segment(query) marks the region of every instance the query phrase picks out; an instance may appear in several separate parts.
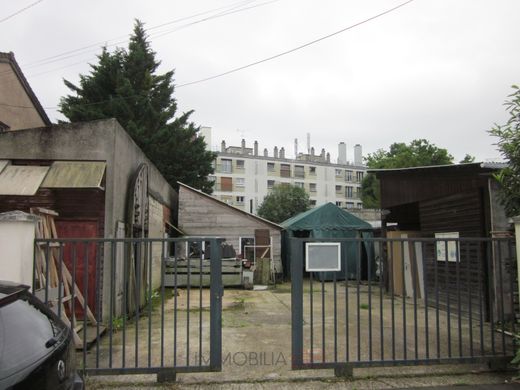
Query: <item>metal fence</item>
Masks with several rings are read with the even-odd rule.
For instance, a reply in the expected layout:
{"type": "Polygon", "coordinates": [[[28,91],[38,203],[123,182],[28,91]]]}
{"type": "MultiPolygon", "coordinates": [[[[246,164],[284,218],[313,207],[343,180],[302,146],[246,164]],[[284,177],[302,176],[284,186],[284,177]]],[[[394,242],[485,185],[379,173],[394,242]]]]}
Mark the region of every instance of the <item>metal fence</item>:
{"type": "Polygon", "coordinates": [[[339,375],[351,373],[353,367],[432,364],[455,362],[509,362],[515,351],[514,333],[518,310],[515,245],[512,239],[459,238],[431,239],[410,238],[404,239],[291,239],[292,317],[292,360],[294,369],[334,368],[339,375]],[[306,272],[306,245],[310,242],[336,242],[340,244],[341,270],[334,272],[306,272]]]}
{"type": "Polygon", "coordinates": [[[80,359],[78,366],[87,374],[116,374],[157,373],[159,380],[173,379],[176,373],[186,372],[221,371],[221,301],[222,291],[221,268],[221,239],[210,237],[188,237],[177,239],[36,239],[35,246],[33,289],[71,327],[80,359]],[[187,272],[188,283],[182,288],[177,286],[177,264],[182,264],[187,272]],[[173,279],[173,288],[165,288],[165,268],[167,261],[170,266],[169,277],[173,279]],[[205,241],[205,253],[191,254],[190,246],[200,246],[205,241]],[[209,289],[203,287],[210,278],[209,289]]]}

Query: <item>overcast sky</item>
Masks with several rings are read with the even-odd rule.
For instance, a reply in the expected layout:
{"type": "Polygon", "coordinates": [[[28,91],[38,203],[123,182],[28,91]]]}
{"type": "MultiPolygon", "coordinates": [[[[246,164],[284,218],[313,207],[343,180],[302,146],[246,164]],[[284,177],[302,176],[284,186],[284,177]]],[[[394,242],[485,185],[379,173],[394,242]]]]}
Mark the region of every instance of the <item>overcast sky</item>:
{"type": "MultiPolygon", "coordinates": [[[[408,142],[417,138],[425,138],[440,147],[447,148],[459,161],[468,152],[480,161],[498,159],[499,155],[487,131],[496,123],[504,123],[507,117],[502,104],[511,90],[510,85],[520,83],[520,0],[416,0],[395,11],[288,55],[212,80],[178,88],[175,93],[180,111],[195,110],[191,118],[196,124],[213,128],[213,146],[217,147],[224,138],[229,145],[239,145],[242,136],[250,146],[257,139],[261,148],[285,147],[289,158],[294,154],[294,139],[299,138],[300,152],[306,150],[306,134],[311,133],[311,143],[318,151],[325,147],[335,161],[339,141],[347,142],[348,160],[353,159],[353,144],[362,144],[364,155],[395,142],[408,142]]],[[[401,4],[405,0],[203,0],[123,1],[71,0],[0,0],[0,51],[14,51],[17,60],[52,121],[64,118],[55,110],[60,97],[68,93],[61,79],[78,82],[78,76],[89,72],[88,63],[95,63],[102,44],[125,46],[135,18],[141,19],[149,30],[151,44],[162,64],[160,72],[175,69],[175,84],[180,85],[213,76],[296,47],[357,23],[401,4]],[[8,17],[31,3],[35,5],[12,17],[8,17]],[[87,50],[70,52],[91,45],[87,50]],[[41,61],[59,54],[49,62],[41,61]]]]}

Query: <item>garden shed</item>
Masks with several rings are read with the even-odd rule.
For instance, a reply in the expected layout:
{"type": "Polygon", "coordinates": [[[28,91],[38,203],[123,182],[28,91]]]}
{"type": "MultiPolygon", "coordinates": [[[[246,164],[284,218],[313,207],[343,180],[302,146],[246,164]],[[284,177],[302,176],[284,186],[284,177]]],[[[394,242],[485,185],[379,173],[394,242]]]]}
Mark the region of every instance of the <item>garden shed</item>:
{"type": "MultiPolygon", "coordinates": [[[[323,238],[373,238],[373,232],[372,225],[330,202],[299,214],[281,223],[283,229],[283,253],[284,275],[289,277],[291,260],[290,242],[291,238],[312,238],[316,239],[323,238]]],[[[364,241],[361,246],[359,240],[343,243],[341,263],[341,270],[348,269],[347,275],[349,279],[357,278],[358,264],[361,266],[360,273],[360,279],[368,279],[368,262],[371,262],[370,270],[375,270],[375,263],[373,243],[364,241]]],[[[319,277],[325,280],[332,280],[335,272],[320,272],[319,277]]],[[[336,274],[336,279],[345,279],[345,271],[341,271],[336,274]]]]}

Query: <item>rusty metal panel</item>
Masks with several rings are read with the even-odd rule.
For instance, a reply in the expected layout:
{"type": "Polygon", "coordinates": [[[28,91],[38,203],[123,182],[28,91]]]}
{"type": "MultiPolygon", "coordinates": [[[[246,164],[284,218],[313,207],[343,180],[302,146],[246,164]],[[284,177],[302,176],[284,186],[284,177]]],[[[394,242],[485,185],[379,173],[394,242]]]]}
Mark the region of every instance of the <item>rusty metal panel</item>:
{"type": "Polygon", "coordinates": [[[17,166],[9,165],[4,168],[0,175],[0,195],[13,195],[32,196],[36,193],[49,170],[49,167],[43,166],[17,166]]]}
{"type": "Polygon", "coordinates": [[[42,184],[42,187],[47,188],[101,188],[101,187],[106,167],[106,162],[76,161],[55,161],[52,165],[47,176],[42,184]]]}

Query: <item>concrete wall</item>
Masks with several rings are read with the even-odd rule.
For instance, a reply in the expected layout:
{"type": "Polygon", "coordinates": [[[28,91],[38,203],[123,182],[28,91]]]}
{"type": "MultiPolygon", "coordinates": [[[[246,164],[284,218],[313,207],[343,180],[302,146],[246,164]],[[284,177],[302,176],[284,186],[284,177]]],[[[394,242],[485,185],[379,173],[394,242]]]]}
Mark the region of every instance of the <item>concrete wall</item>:
{"type": "Polygon", "coordinates": [[[183,230],[187,235],[200,236],[216,236],[225,238],[227,243],[233,245],[238,254],[239,250],[239,241],[240,237],[254,237],[254,233],[255,229],[269,229],[270,233],[273,250],[273,263],[278,273],[282,273],[281,254],[281,229],[277,228],[273,225],[262,221],[255,217],[242,212],[196,191],[191,190],[181,186],[179,190],[179,228],[183,230]]]}
{"type": "Polygon", "coordinates": [[[6,62],[0,62],[0,73],[1,77],[0,84],[0,102],[9,104],[9,106],[4,105],[0,105],[0,121],[10,126],[10,130],[16,130],[20,129],[44,126],[45,124],[37,110],[34,107],[32,102],[19,79],[10,64],[6,62]]]}

